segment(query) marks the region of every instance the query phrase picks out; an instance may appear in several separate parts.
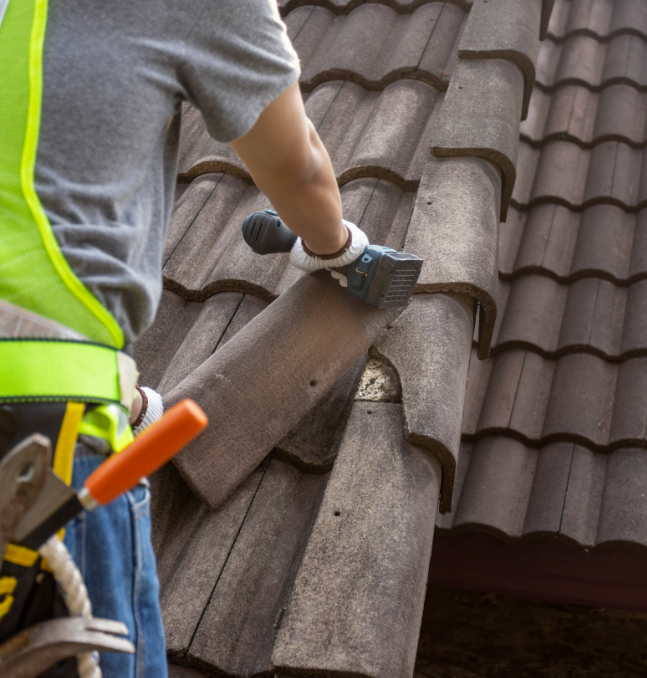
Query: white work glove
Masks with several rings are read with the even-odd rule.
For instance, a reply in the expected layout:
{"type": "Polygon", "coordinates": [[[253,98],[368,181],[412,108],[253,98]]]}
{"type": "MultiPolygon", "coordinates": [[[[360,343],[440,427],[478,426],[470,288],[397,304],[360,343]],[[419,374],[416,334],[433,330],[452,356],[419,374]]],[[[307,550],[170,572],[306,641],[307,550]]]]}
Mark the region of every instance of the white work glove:
{"type": "Polygon", "coordinates": [[[135,436],[143,432],[146,428],[160,419],[164,412],[162,397],[159,393],[148,387],[140,387],[143,392],[142,397],[142,411],[140,415],[141,418],[138,425],[133,427],[133,432],[135,436]]]}
{"type": "Polygon", "coordinates": [[[306,253],[303,247],[301,238],[297,238],[290,253],[290,262],[296,267],[309,273],[319,270],[340,267],[350,264],[361,256],[369,242],[366,234],[353,223],[343,220],[344,225],[347,227],[351,234],[351,245],[342,255],[334,259],[321,259],[317,257],[313,257],[306,253]]]}

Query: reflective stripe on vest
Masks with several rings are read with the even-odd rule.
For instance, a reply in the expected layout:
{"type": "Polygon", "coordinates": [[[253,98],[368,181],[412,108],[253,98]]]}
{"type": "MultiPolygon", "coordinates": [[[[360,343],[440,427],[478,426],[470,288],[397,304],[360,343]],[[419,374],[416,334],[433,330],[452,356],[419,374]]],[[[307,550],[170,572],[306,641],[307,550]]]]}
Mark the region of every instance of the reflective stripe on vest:
{"type": "Polygon", "coordinates": [[[49,318],[75,330],[92,341],[118,348],[123,347],[124,337],[117,322],[75,275],[62,254],[34,187],[34,172],[40,123],[42,91],[42,56],[47,17],[47,0],[10,0],[0,27],[0,158],[0,299],[49,318]]]}

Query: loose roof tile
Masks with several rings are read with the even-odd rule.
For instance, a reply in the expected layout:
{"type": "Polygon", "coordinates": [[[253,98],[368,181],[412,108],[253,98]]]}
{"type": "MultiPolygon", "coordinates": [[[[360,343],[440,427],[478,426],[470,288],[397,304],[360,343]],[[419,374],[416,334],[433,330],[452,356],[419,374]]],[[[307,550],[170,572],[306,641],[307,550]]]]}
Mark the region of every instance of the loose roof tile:
{"type": "Polygon", "coordinates": [[[377,678],[407,678],[413,671],[432,540],[441,469],[437,459],[420,448],[404,441],[401,436],[402,412],[398,404],[357,402],[354,406],[346,433],[300,566],[290,601],[280,621],[276,643],[272,657],[272,671],[279,675],[312,676],[326,674],[373,676],[377,678]]]}
{"type": "Polygon", "coordinates": [[[505,59],[517,65],[524,74],[524,90],[522,106],[521,119],[526,120],[529,102],[535,80],[535,67],[539,45],[539,31],[542,5],[540,0],[533,0],[521,3],[516,0],[476,0],[470,12],[458,50],[458,54],[461,59],[505,59]]]}
{"type": "Polygon", "coordinates": [[[486,158],[500,167],[502,178],[500,210],[500,220],[505,222],[509,200],[515,184],[521,110],[524,84],[522,71],[515,65],[502,59],[481,59],[472,61],[462,61],[458,64],[441,110],[434,126],[431,149],[435,156],[472,156],[486,158]]]}
{"type": "Polygon", "coordinates": [[[263,312],[237,333],[235,342],[228,342],[166,395],[165,402],[170,405],[185,397],[191,397],[203,408],[212,423],[202,435],[173,460],[189,484],[210,506],[216,507],[241,483],[271,449],[332,386],[375,340],[380,332],[397,317],[399,310],[383,311],[359,302],[349,295],[325,271],[314,275],[302,277],[263,312]],[[220,416],[223,400],[227,403],[228,417],[220,416]]]}
{"type": "Polygon", "coordinates": [[[330,469],[338,452],[339,445],[352,407],[353,397],[367,362],[367,355],[362,355],[340,378],[325,397],[296,424],[276,445],[273,451],[273,456],[284,460],[299,468],[317,473],[330,469]]]}
{"type": "Polygon", "coordinates": [[[300,83],[303,90],[307,92],[326,80],[350,79],[368,89],[382,89],[387,83],[406,77],[424,81],[445,90],[456,61],[455,45],[465,18],[465,12],[453,4],[433,2],[418,7],[412,14],[401,14],[385,5],[370,3],[359,6],[346,15],[338,16],[323,7],[302,6],[290,11],[285,18],[289,35],[300,57],[302,68],[300,83]]]}
{"type": "Polygon", "coordinates": [[[471,338],[474,316],[474,301],[469,297],[439,293],[415,295],[409,306],[376,343],[376,353],[394,367],[400,377],[405,420],[405,434],[408,441],[425,446],[441,460],[443,468],[440,511],[445,512],[450,509],[461,430],[463,405],[471,348],[471,338]]]}
{"type": "Polygon", "coordinates": [[[422,292],[450,292],[469,295],[480,302],[482,319],[479,325],[479,357],[487,357],[496,317],[497,289],[497,240],[501,178],[498,168],[487,160],[473,157],[449,158],[430,158],[426,163],[404,246],[424,258],[424,262],[417,288],[422,292]]]}

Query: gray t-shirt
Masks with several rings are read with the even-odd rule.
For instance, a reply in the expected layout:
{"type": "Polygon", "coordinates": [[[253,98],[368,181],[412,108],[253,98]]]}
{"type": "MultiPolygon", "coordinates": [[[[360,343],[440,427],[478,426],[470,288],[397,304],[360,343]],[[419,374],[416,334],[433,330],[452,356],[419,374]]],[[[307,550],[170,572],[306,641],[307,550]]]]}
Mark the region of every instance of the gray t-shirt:
{"type": "Polygon", "coordinates": [[[251,129],[264,107],[299,77],[299,63],[273,0],[50,0],[44,52],[42,116],[35,174],[36,189],[63,254],[77,276],[119,322],[128,343],[133,341],[153,319],[162,292],[161,256],[171,210],[176,177],[181,101],[189,101],[203,113],[210,135],[223,142],[234,140],[251,129]]]}

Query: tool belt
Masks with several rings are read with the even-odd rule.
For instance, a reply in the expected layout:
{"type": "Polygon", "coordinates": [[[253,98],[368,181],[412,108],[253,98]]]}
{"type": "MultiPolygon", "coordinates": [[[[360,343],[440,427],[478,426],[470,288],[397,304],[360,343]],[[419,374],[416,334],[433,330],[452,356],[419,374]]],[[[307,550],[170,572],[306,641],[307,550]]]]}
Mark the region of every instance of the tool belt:
{"type": "MultiPolygon", "coordinates": [[[[71,483],[75,443],[80,433],[104,439],[113,451],[119,451],[132,441],[132,432],[128,423],[128,415],[138,374],[133,359],[113,348],[90,342],[20,337],[0,340],[0,458],[22,440],[36,431],[50,438],[54,452],[52,470],[67,484],[71,483]]],[[[51,573],[39,554],[18,544],[10,543],[5,552],[0,573],[0,644],[23,629],[42,621],[67,615],[67,609],[51,573]]],[[[72,658],[42,674],[48,678],[73,678],[76,674],[76,659],[72,658]]]]}

